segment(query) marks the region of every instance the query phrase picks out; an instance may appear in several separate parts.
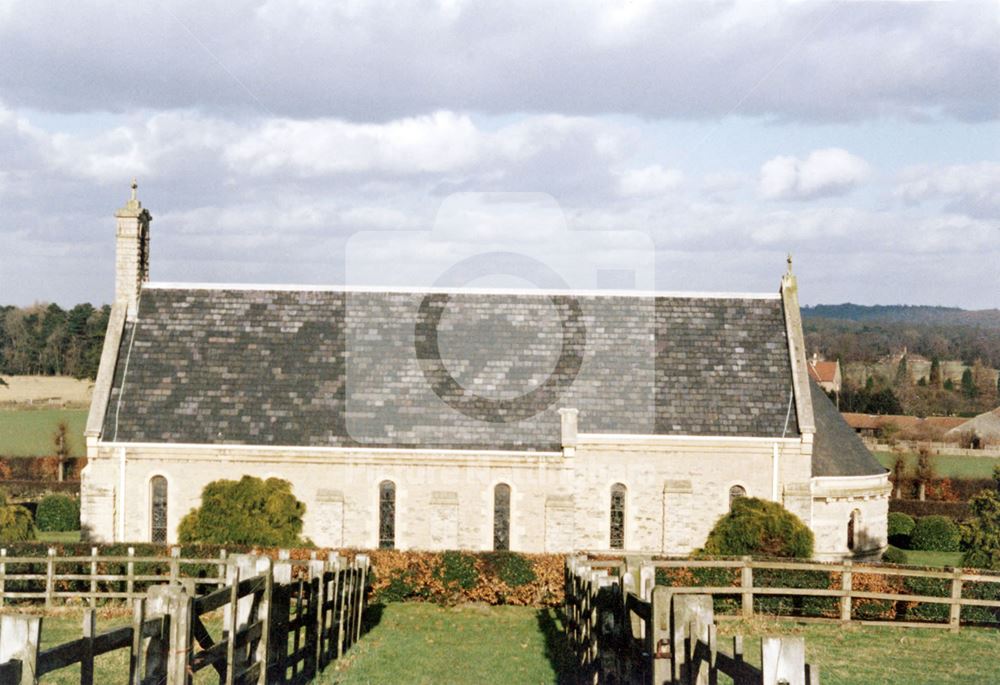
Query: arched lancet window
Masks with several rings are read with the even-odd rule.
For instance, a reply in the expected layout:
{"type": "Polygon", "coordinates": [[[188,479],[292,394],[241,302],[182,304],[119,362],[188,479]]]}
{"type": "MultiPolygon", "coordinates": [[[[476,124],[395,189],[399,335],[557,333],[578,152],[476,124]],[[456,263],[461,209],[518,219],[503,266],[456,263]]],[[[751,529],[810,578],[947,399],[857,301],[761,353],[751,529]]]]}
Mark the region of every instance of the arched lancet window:
{"type": "Polygon", "coordinates": [[[381,482],[379,486],[379,548],[390,549],[395,548],[395,506],[396,488],[394,482],[386,480],[381,482]]]}
{"type": "Polygon", "coordinates": [[[730,488],[729,493],[729,508],[731,511],[733,503],[737,499],[743,497],[747,495],[746,489],[739,485],[735,485],[730,488]]]}
{"type": "Polygon", "coordinates": [[[502,483],[495,485],[494,494],[494,519],[493,548],[497,551],[506,551],[510,549],[510,501],[511,489],[509,485],[502,483]]]}
{"type": "Polygon", "coordinates": [[[850,515],[847,527],[847,546],[849,551],[854,551],[857,546],[860,523],[860,511],[856,509],[850,515]]]}
{"type": "Polygon", "coordinates": [[[623,484],[617,483],[611,487],[610,508],[610,549],[624,549],[625,545],[625,515],[626,497],[627,489],[623,484]]]}
{"type": "Polygon", "coordinates": [[[168,484],[166,478],[162,476],[154,476],[150,482],[150,540],[154,543],[167,543],[168,492],[168,484]]]}

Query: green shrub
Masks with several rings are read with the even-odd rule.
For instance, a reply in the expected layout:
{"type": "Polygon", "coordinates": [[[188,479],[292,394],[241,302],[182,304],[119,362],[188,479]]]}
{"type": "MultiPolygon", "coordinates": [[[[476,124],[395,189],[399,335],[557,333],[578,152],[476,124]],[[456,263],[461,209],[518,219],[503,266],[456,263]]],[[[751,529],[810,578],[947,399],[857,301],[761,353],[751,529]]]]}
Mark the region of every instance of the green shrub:
{"type": "Polygon", "coordinates": [[[30,511],[25,507],[14,504],[7,504],[6,495],[0,491],[0,543],[4,544],[31,540],[35,539],[35,526],[30,511]]]}
{"type": "Polygon", "coordinates": [[[898,512],[892,512],[888,514],[888,540],[890,544],[896,547],[904,549],[909,548],[911,541],[911,537],[916,524],[914,518],[904,513],[898,512]]]}
{"type": "Polygon", "coordinates": [[[449,589],[457,589],[468,590],[475,587],[479,578],[479,574],[476,568],[476,559],[474,555],[456,551],[446,551],[441,556],[436,575],[449,589]]]}
{"type": "Polygon", "coordinates": [[[883,562],[894,564],[906,564],[907,562],[905,552],[894,546],[889,546],[883,554],[882,559],[883,562]]]}
{"type": "Polygon", "coordinates": [[[72,497],[60,494],[52,494],[43,498],[39,504],[35,516],[35,522],[39,531],[69,531],[80,530],[80,511],[78,501],[72,497]]]}
{"type": "Polygon", "coordinates": [[[943,516],[934,515],[921,518],[916,523],[911,539],[911,547],[916,550],[933,551],[958,551],[960,547],[960,532],[958,526],[948,518],[943,516]]]}
{"type": "Polygon", "coordinates": [[[969,504],[971,515],[960,527],[961,549],[964,551],[963,564],[968,567],[1000,569],[1000,496],[993,490],[985,490],[971,497],[969,504]]]}
{"type": "Polygon", "coordinates": [[[814,539],[812,531],[796,516],[777,503],[748,497],[734,499],[730,512],[719,519],[707,538],[703,552],[715,556],[731,556],[754,555],[769,557],[810,558],[812,554],[814,539]]]}
{"type": "Polygon", "coordinates": [[[512,552],[494,552],[485,555],[484,564],[489,573],[511,588],[517,588],[535,582],[536,576],[531,560],[522,555],[512,552]]]}
{"type": "Polygon", "coordinates": [[[180,543],[239,544],[281,547],[299,546],[309,543],[300,538],[306,506],[294,497],[289,481],[273,478],[265,480],[245,475],[240,481],[220,480],[207,484],[202,493],[202,504],[183,518],[178,529],[180,543]]]}

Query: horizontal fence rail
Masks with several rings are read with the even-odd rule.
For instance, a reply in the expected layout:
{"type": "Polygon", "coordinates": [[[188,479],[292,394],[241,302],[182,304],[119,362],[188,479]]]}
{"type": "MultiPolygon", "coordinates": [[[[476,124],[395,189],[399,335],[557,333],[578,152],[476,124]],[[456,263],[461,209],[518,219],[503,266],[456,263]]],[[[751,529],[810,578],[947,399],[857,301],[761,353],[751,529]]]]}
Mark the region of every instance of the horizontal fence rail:
{"type": "MultiPolygon", "coordinates": [[[[793,617],[797,620],[940,628],[958,631],[962,625],[1000,625],[1000,574],[960,569],[938,570],[852,562],[827,563],[802,561],[757,560],[746,557],[738,559],[645,559],[640,562],[657,584],[667,586],[673,594],[711,595],[715,600],[717,619],[750,618],[756,615],[793,617]]],[[[626,560],[584,560],[591,569],[607,571],[612,577],[626,573],[626,560]]]]}
{"type": "MultiPolygon", "coordinates": [[[[125,554],[100,555],[98,547],[92,547],[89,555],[61,555],[52,547],[45,556],[9,555],[7,549],[0,548],[0,609],[9,604],[32,604],[44,601],[46,608],[80,601],[92,607],[105,600],[120,600],[131,601],[144,597],[151,586],[164,583],[185,584],[193,594],[204,594],[225,586],[228,570],[231,565],[230,555],[223,549],[217,557],[182,556],[182,548],[172,547],[168,556],[138,556],[130,546],[125,554]]],[[[314,551],[310,559],[292,560],[288,551],[281,550],[277,560],[289,562],[296,576],[306,573],[310,563],[318,559],[314,551]]]]}
{"type": "Polygon", "coordinates": [[[222,586],[202,595],[193,594],[194,585],[183,578],[176,584],[155,585],[133,603],[132,624],[97,634],[94,608],[85,611],[82,637],[44,650],[39,649],[43,618],[13,614],[0,615],[0,683],[35,683],[40,676],[79,664],[81,685],[91,685],[94,681],[94,658],[120,649],[129,651],[128,684],[188,685],[199,671],[211,669],[220,684],[307,683],[360,638],[369,562],[363,554],[350,562],[336,555],[298,562],[246,555],[234,555],[226,560],[222,586]],[[217,611],[223,610],[221,639],[214,639],[206,621],[217,611]]]}

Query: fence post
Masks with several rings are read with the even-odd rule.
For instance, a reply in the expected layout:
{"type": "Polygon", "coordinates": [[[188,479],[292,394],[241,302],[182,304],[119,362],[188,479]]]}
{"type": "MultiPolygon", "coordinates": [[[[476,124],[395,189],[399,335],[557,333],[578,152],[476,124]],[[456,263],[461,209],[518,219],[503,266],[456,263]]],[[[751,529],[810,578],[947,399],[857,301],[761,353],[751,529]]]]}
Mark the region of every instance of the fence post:
{"type": "Polygon", "coordinates": [[[257,561],[257,571],[265,576],[265,586],[262,600],[258,608],[258,620],[262,623],[261,636],[257,646],[255,657],[256,662],[260,664],[258,685],[267,685],[269,673],[269,659],[270,653],[269,648],[271,637],[271,610],[274,588],[273,562],[268,556],[257,561]]]}
{"type": "Polygon", "coordinates": [[[21,679],[19,685],[34,685],[37,680],[35,676],[39,649],[42,617],[15,615],[1,615],[0,620],[0,665],[17,659],[21,664],[21,679]]]}
{"type": "Polygon", "coordinates": [[[742,616],[745,618],[752,618],[753,614],[753,570],[751,565],[752,557],[745,555],[742,559],[743,565],[741,569],[742,609],[742,616]]]}
{"type": "Polygon", "coordinates": [[[85,611],[83,617],[83,633],[82,650],[80,661],[80,685],[93,685],[94,679],[94,652],[93,645],[96,634],[96,611],[92,608],[85,611]]]}
{"type": "Polygon", "coordinates": [[[852,614],[852,560],[846,560],[843,565],[842,581],[841,614],[841,621],[845,623],[850,622],[852,614]]]}
{"type": "Polygon", "coordinates": [[[90,582],[90,594],[89,601],[91,608],[96,608],[97,590],[97,582],[95,577],[97,574],[97,559],[98,549],[96,546],[91,548],[91,554],[90,573],[91,577],[90,582]]]}
{"type": "Polygon", "coordinates": [[[761,642],[761,661],[762,681],[763,685],[806,685],[805,642],[803,637],[782,636],[784,637],[762,637],[761,642]]]}
{"type": "Polygon", "coordinates": [[[322,666],[322,650],[324,631],[324,621],[325,615],[324,606],[326,599],[326,582],[325,577],[326,563],[312,558],[308,565],[310,579],[314,584],[313,590],[314,626],[314,657],[315,666],[313,673],[318,673],[322,666]]]}
{"type": "Polygon", "coordinates": [[[7,548],[0,549],[0,609],[3,609],[5,598],[6,564],[7,548]]]}
{"type": "Polygon", "coordinates": [[[358,586],[358,591],[356,625],[354,639],[354,643],[360,639],[362,623],[362,617],[364,608],[365,592],[369,567],[369,559],[367,555],[360,554],[356,556],[355,562],[361,564],[358,586]]]}
{"type": "Polygon", "coordinates": [[[188,668],[192,646],[191,634],[192,628],[192,597],[188,595],[183,587],[177,585],[159,586],[161,595],[166,603],[169,616],[169,646],[167,650],[166,673],[166,685],[188,685],[188,668]]]}
{"type": "Polygon", "coordinates": [[[135,599],[133,604],[132,633],[132,645],[130,654],[129,675],[129,685],[141,685],[143,681],[143,675],[142,671],[145,661],[142,655],[143,643],[142,631],[146,613],[146,598],[135,599]]]}
{"type": "Polygon", "coordinates": [[[218,582],[215,589],[220,589],[225,587],[226,570],[227,566],[225,562],[227,558],[227,551],[223,549],[219,552],[220,562],[217,568],[218,582]]]}
{"type": "Polygon", "coordinates": [[[170,552],[171,559],[170,562],[170,580],[171,584],[177,583],[180,575],[179,559],[181,550],[179,547],[171,547],[170,552]]]}
{"type": "Polygon", "coordinates": [[[653,588],[651,595],[651,619],[647,635],[647,642],[652,662],[650,669],[653,683],[658,685],[671,681],[671,670],[670,615],[671,593],[668,587],[657,586],[653,588]]]}
{"type": "Polygon", "coordinates": [[[46,575],[45,605],[46,609],[53,607],[54,596],[55,556],[56,552],[55,548],[50,547],[47,552],[46,575]]]}
{"type": "Polygon", "coordinates": [[[126,576],[126,586],[127,600],[130,601],[134,598],[134,563],[133,559],[135,555],[135,551],[134,547],[128,547],[127,552],[129,559],[127,563],[126,576]]]}
{"type": "Polygon", "coordinates": [[[285,673],[285,666],[287,659],[288,629],[290,606],[290,595],[292,566],[288,561],[280,560],[272,564],[273,581],[270,606],[268,611],[269,619],[268,656],[266,661],[268,676],[263,682],[283,682],[285,673]]]}
{"type": "Polygon", "coordinates": [[[957,633],[960,628],[962,589],[963,585],[961,569],[954,569],[951,584],[951,600],[949,616],[949,628],[950,632],[957,633]]]}

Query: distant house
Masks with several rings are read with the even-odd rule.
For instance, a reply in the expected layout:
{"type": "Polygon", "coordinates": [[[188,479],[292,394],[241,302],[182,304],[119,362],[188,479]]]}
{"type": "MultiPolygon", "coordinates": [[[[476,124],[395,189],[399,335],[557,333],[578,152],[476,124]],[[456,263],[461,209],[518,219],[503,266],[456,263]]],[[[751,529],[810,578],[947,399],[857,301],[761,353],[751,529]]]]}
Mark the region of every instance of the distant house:
{"type": "Polygon", "coordinates": [[[810,377],[825,391],[829,393],[831,392],[839,396],[842,386],[842,375],[839,361],[830,361],[820,360],[817,354],[814,353],[807,366],[810,377]]]}
{"type": "Polygon", "coordinates": [[[990,445],[1000,445],[1000,407],[993,410],[983,413],[956,426],[947,431],[946,437],[956,438],[967,437],[973,449],[978,449],[990,445]]]}
{"type": "Polygon", "coordinates": [[[905,415],[877,415],[848,412],[843,412],[842,415],[846,423],[861,436],[873,438],[879,437],[882,430],[888,427],[897,431],[902,438],[919,439],[934,439],[943,437],[949,431],[965,423],[966,419],[959,417],[945,417],[935,416],[923,418],[905,415]]]}

